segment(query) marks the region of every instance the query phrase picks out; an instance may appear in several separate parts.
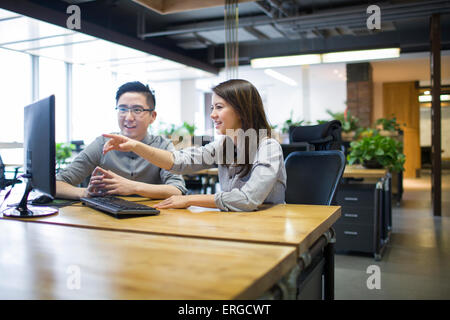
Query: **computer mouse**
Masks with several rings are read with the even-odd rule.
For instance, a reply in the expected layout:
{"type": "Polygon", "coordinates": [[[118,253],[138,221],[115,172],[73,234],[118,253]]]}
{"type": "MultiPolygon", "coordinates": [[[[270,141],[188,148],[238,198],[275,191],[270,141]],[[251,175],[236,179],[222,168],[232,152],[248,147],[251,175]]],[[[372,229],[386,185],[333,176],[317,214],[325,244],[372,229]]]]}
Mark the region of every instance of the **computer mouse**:
{"type": "Polygon", "coordinates": [[[31,204],[45,204],[50,203],[54,200],[50,197],[45,195],[42,195],[36,198],[31,201],[31,204]]]}

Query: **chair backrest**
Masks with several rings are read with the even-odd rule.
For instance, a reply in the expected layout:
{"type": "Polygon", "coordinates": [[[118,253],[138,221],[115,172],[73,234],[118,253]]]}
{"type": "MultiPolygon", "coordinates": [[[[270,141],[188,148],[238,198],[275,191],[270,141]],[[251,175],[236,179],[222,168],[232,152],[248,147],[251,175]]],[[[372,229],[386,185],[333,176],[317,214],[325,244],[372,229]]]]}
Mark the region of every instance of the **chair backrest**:
{"type": "Polygon", "coordinates": [[[304,152],[300,151],[291,153],[285,160],[285,164],[287,176],[286,203],[297,204],[331,205],[335,192],[343,173],[345,166],[345,157],[342,151],[334,150],[328,150],[326,151],[308,151],[304,152]]]}
{"type": "Polygon", "coordinates": [[[311,148],[311,145],[307,143],[293,143],[291,144],[280,144],[282,149],[284,159],[286,159],[290,153],[298,151],[311,151],[315,149],[311,148]]]}
{"type": "Polygon", "coordinates": [[[290,143],[294,143],[305,142],[310,144],[314,147],[310,150],[341,150],[342,139],[341,138],[341,133],[342,129],[341,122],[337,120],[333,120],[322,124],[310,126],[306,126],[292,127],[290,129],[289,137],[290,143]]]}

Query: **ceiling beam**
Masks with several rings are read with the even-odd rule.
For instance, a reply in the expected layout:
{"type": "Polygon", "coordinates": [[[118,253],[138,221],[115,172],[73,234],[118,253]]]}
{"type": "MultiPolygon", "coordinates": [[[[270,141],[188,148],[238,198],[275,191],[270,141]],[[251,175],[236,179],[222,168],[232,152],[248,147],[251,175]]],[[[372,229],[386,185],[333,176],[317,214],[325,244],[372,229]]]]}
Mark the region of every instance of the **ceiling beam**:
{"type": "MultiPolygon", "coordinates": [[[[252,27],[276,23],[279,27],[285,24],[294,25],[302,31],[316,30],[324,28],[347,27],[365,27],[368,16],[366,12],[367,5],[358,5],[340,9],[326,10],[322,10],[311,14],[307,14],[275,19],[272,19],[264,15],[249,17],[243,17],[239,19],[239,27],[252,27]]],[[[382,18],[383,22],[388,22],[397,21],[415,18],[428,17],[433,14],[439,13],[441,14],[450,13],[450,1],[446,0],[427,0],[408,3],[398,3],[394,4],[387,2],[378,3],[382,10],[382,18]]],[[[142,34],[141,37],[146,38],[165,36],[195,32],[221,30],[224,28],[223,19],[219,19],[213,21],[190,24],[186,24],[163,30],[142,34]]]]}
{"type": "MultiPolygon", "coordinates": [[[[429,30],[425,30],[419,28],[401,32],[386,32],[365,36],[358,37],[358,42],[356,47],[355,42],[355,37],[350,35],[326,38],[302,39],[293,42],[285,39],[266,41],[251,42],[240,44],[239,48],[240,60],[241,64],[248,64],[250,59],[257,58],[303,54],[325,53],[329,52],[353,50],[373,49],[391,47],[400,47],[402,53],[410,52],[429,51],[429,30]],[[398,42],[401,38],[401,44],[398,42]]],[[[221,63],[224,59],[223,46],[219,45],[214,48],[212,63],[221,63]]],[[[443,32],[441,42],[443,51],[450,49],[450,33],[444,34],[443,32]]]]}
{"type": "MultiPolygon", "coordinates": [[[[166,14],[200,9],[213,7],[220,6],[224,6],[225,0],[168,0],[132,0],[135,2],[147,8],[157,12],[160,14],[166,14]]],[[[238,0],[239,3],[247,2],[251,2],[254,0],[238,0]]]]}

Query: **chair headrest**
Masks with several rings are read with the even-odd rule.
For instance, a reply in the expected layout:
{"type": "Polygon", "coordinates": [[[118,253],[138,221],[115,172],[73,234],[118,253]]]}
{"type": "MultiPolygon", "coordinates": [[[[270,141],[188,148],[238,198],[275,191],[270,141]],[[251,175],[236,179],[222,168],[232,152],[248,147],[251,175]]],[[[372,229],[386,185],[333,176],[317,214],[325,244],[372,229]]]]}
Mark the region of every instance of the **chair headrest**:
{"type": "Polygon", "coordinates": [[[300,126],[295,128],[291,133],[291,142],[306,142],[319,141],[331,135],[331,132],[341,129],[341,122],[337,120],[333,120],[326,123],[310,126],[300,126]]]}

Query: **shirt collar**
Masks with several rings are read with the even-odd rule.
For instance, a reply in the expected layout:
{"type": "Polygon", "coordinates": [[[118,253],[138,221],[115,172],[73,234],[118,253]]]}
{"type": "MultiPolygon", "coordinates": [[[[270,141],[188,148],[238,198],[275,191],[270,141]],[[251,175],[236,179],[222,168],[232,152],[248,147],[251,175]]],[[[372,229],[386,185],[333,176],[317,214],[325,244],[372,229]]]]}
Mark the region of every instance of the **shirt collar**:
{"type": "Polygon", "coordinates": [[[143,140],[140,141],[145,144],[150,144],[154,138],[154,136],[150,134],[147,131],[147,133],[143,140]]]}

